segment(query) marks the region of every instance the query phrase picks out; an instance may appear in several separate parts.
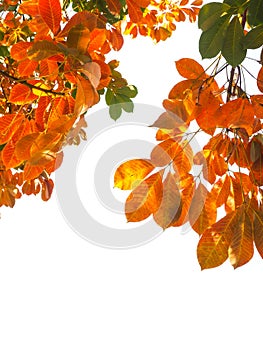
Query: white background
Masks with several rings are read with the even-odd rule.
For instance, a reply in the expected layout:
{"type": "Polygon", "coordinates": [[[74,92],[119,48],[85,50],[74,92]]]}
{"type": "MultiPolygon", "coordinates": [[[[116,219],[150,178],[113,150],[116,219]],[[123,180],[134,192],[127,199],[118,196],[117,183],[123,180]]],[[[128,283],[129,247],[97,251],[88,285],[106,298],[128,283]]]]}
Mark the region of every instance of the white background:
{"type": "MultiPolygon", "coordinates": [[[[0,233],[0,348],[4,350],[26,349],[31,350],[58,350],[79,349],[102,350],[109,349],[120,350],[195,349],[199,350],[246,349],[262,349],[262,333],[261,316],[263,311],[262,292],[263,263],[257,254],[249,264],[234,271],[229,262],[218,268],[201,272],[196,257],[197,233],[191,232],[183,236],[175,229],[170,229],[149,244],[134,249],[117,251],[97,247],[83,240],[68,227],[63,218],[54,195],[46,204],[38,198],[31,197],[20,199],[14,209],[1,208],[2,215],[0,233]]],[[[139,90],[138,102],[160,105],[178,78],[175,72],[174,61],[182,57],[195,57],[200,60],[197,40],[199,33],[194,25],[179,24],[177,31],[170,40],[156,46],[148,39],[132,41],[128,40],[120,53],[113,55],[122,61],[120,69],[130,83],[135,84],[139,90]]]]}

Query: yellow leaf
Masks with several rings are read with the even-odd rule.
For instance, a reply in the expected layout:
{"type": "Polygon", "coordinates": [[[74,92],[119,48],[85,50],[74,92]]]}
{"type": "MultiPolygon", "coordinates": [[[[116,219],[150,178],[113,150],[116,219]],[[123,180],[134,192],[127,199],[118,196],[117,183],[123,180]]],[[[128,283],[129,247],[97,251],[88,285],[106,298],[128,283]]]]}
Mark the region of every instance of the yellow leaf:
{"type": "Polygon", "coordinates": [[[114,186],[119,188],[123,190],[130,190],[136,187],[154,168],[153,164],[149,160],[143,159],[133,159],[127,161],[119,166],[116,171],[114,175],[114,186]]]}

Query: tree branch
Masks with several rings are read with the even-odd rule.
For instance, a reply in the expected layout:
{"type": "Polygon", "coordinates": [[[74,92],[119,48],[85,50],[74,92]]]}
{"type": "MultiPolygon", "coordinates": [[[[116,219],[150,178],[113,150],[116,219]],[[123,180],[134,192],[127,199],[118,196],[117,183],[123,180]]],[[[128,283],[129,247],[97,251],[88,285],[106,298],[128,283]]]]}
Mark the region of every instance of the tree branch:
{"type": "Polygon", "coordinates": [[[47,94],[50,94],[63,96],[66,94],[63,92],[58,92],[51,90],[45,89],[38,86],[36,86],[27,82],[27,80],[23,80],[16,78],[1,70],[0,69],[0,74],[5,77],[18,83],[20,83],[30,88],[31,89],[36,89],[43,92],[47,94]]]}

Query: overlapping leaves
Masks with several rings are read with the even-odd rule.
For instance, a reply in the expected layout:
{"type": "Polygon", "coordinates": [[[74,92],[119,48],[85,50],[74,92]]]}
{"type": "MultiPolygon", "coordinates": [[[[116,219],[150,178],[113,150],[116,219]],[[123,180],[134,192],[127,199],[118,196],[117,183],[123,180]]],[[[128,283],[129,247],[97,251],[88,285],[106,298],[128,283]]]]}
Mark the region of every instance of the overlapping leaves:
{"type": "Polygon", "coordinates": [[[200,236],[197,251],[198,260],[202,269],[215,267],[220,265],[229,259],[234,268],[242,266],[252,258],[254,250],[254,243],[261,256],[263,249],[263,220],[262,211],[263,193],[262,189],[263,181],[262,166],[263,162],[262,113],[262,95],[247,96],[242,93],[225,101],[222,96],[226,87],[219,87],[214,77],[207,74],[201,65],[191,59],[182,59],[176,62],[177,71],[186,79],[173,86],[164,104],[165,110],[152,126],[157,128],[156,139],[158,143],[153,149],[148,160],[130,160],[120,165],[115,174],[115,186],[121,189],[131,191],[126,202],[125,210],[128,221],[140,221],[151,216],[164,229],[171,227],[179,227],[189,222],[191,226],[200,236]],[[202,131],[209,135],[209,140],[200,151],[193,150],[191,140],[202,131]],[[191,132],[190,127],[195,121],[199,128],[191,132]],[[220,218],[218,214],[222,215],[222,209],[226,215],[220,218]]]}

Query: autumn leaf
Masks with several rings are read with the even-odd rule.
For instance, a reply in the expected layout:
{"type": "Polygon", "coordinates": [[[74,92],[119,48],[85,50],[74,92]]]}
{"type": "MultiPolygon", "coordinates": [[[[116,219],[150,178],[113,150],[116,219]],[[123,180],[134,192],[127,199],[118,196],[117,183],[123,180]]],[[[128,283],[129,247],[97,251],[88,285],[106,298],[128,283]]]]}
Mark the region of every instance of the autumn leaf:
{"type": "Polygon", "coordinates": [[[123,190],[130,190],[136,187],[148,174],[152,172],[155,167],[149,160],[145,159],[133,159],[125,162],[120,165],[117,169],[114,175],[114,186],[119,188],[123,190]]]}
{"type": "Polygon", "coordinates": [[[13,103],[17,105],[22,105],[26,103],[30,103],[34,101],[36,99],[36,95],[34,95],[29,87],[21,83],[17,83],[12,89],[9,98],[9,102],[13,103]]]}
{"type": "Polygon", "coordinates": [[[176,68],[179,74],[183,77],[187,79],[200,79],[200,78],[204,79],[206,75],[204,70],[203,68],[199,63],[192,59],[187,58],[183,58],[175,62],[176,64],[176,68]]]}
{"type": "Polygon", "coordinates": [[[233,227],[232,223],[236,220],[236,212],[232,212],[213,224],[210,228],[208,228],[204,231],[199,241],[197,248],[197,255],[199,263],[202,269],[213,268],[221,265],[227,260],[228,256],[228,252],[230,244],[233,234],[233,227]]]}
{"type": "Polygon", "coordinates": [[[97,92],[92,85],[90,81],[79,76],[77,79],[77,90],[75,106],[74,111],[75,115],[78,116],[84,113],[88,110],[88,108],[96,104],[99,100],[99,96],[97,92]]]}
{"type": "Polygon", "coordinates": [[[120,10],[121,10],[122,6],[121,2],[118,0],[106,0],[106,2],[111,13],[113,13],[115,15],[119,14],[120,10]]]}
{"type": "Polygon", "coordinates": [[[59,0],[38,0],[38,2],[39,12],[42,18],[53,33],[54,35],[58,34],[58,33],[60,29],[60,24],[62,17],[61,7],[60,2],[59,0]]]}
{"type": "Polygon", "coordinates": [[[189,221],[192,227],[198,234],[202,234],[205,230],[216,222],[217,213],[215,201],[213,199],[212,195],[202,183],[200,183],[195,191],[191,204],[189,211],[189,221]]]}
{"type": "Polygon", "coordinates": [[[125,207],[125,211],[126,217],[128,222],[134,222],[141,221],[147,218],[158,210],[161,204],[162,200],[163,193],[162,180],[162,173],[157,172],[144,180],[131,192],[126,201],[125,207]]]}
{"type": "Polygon", "coordinates": [[[154,219],[158,225],[165,229],[173,225],[179,218],[181,214],[182,210],[182,204],[181,197],[179,189],[177,185],[176,176],[169,172],[166,177],[163,183],[163,194],[162,201],[158,210],[154,214],[154,219]]]}
{"type": "Polygon", "coordinates": [[[241,205],[236,211],[235,214],[234,219],[231,223],[231,229],[233,233],[229,248],[229,257],[230,261],[234,268],[240,267],[248,262],[253,256],[254,251],[253,246],[252,224],[250,219],[246,211],[245,205],[241,205]]]}

